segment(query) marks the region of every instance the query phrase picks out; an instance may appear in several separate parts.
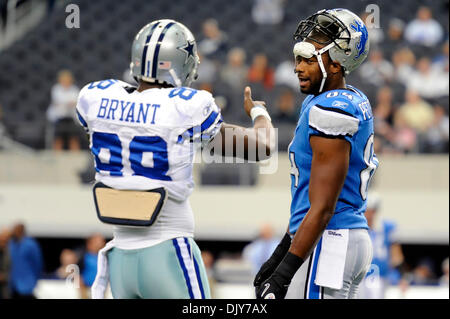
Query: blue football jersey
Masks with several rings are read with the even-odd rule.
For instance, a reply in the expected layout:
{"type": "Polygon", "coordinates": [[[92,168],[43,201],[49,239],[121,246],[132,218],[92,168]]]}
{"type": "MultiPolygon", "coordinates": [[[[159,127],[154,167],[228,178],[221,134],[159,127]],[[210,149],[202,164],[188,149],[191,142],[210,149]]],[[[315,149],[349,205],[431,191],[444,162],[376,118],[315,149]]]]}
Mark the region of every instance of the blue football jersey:
{"type": "Polygon", "coordinates": [[[390,265],[390,260],[391,258],[390,253],[391,247],[394,242],[392,236],[394,232],[396,227],[395,223],[385,220],[382,222],[382,226],[380,230],[370,229],[369,234],[371,238],[372,242],[373,250],[373,254],[372,265],[376,265],[378,267],[379,275],[383,278],[387,278],[388,276],[393,270],[390,265]]]}
{"type": "Polygon", "coordinates": [[[310,208],[309,195],[308,197],[312,158],[312,151],[309,138],[314,135],[330,138],[343,138],[351,144],[351,151],[347,175],[336,205],[335,212],[326,229],[343,229],[362,228],[369,229],[364,214],[367,203],[367,191],[372,177],[379,164],[373,150],[374,135],[372,110],[367,97],[359,90],[347,84],[347,89],[331,90],[316,96],[310,95],[304,100],[294,137],[288,148],[291,165],[291,193],[292,197],[289,230],[293,235],[296,231],[310,208]]]}

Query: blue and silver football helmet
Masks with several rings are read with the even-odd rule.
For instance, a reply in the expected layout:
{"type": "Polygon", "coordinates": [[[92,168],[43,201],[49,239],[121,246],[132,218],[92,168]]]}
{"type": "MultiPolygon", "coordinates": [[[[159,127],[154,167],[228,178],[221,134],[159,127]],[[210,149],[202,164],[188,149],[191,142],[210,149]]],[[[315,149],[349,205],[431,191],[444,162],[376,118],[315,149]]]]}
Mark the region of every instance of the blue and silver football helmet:
{"type": "Polygon", "coordinates": [[[294,40],[298,41],[295,45],[293,50],[294,56],[301,56],[306,58],[310,58],[315,55],[317,57],[323,76],[322,84],[319,92],[321,92],[327,76],[322,61],[321,55],[328,50],[331,59],[339,63],[343,67],[345,74],[348,74],[358,67],[367,57],[369,50],[369,41],[367,28],[362,20],[357,15],[346,9],[334,9],[326,10],[324,9],[317,12],[299,23],[296,31],[294,34],[294,40]],[[316,50],[311,41],[324,45],[322,49],[316,50]]]}
{"type": "Polygon", "coordinates": [[[194,37],[190,30],[182,24],[176,21],[168,19],[164,19],[151,22],[142,28],[136,35],[132,45],[131,60],[130,67],[132,76],[137,80],[141,80],[146,82],[170,85],[177,87],[184,86],[189,86],[197,77],[197,70],[200,60],[197,51],[197,45],[194,37]]]}

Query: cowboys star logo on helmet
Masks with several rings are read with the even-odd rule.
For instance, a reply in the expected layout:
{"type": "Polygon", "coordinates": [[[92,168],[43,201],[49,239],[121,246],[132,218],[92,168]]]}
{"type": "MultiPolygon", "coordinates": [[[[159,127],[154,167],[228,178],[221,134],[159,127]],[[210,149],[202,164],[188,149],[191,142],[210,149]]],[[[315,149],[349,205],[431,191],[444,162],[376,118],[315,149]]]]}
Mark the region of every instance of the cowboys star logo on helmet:
{"type": "Polygon", "coordinates": [[[182,50],[185,52],[186,52],[186,58],[185,63],[187,63],[187,62],[190,57],[194,58],[194,43],[191,41],[187,41],[186,45],[182,47],[178,47],[177,49],[182,50]]]}

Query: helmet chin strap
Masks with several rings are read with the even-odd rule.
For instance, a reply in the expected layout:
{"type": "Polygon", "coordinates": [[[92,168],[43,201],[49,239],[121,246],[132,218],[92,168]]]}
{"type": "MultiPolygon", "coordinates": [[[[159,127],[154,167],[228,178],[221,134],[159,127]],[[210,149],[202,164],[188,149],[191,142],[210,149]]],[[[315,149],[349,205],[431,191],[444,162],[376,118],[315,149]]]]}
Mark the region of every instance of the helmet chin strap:
{"type": "Polygon", "coordinates": [[[323,89],[327,77],[327,73],[324,66],[322,58],[322,54],[326,52],[328,50],[332,48],[335,44],[333,41],[332,43],[331,43],[319,50],[314,51],[314,55],[316,56],[321,70],[323,75],[319,91],[319,93],[321,93],[323,89]]]}
{"type": "Polygon", "coordinates": [[[169,70],[169,73],[172,77],[177,87],[181,87],[182,85],[182,83],[178,76],[177,76],[175,72],[171,67],[169,70]]]}
{"type": "Polygon", "coordinates": [[[324,47],[319,50],[316,50],[313,44],[308,42],[302,41],[303,42],[296,43],[293,50],[295,56],[299,55],[305,58],[310,58],[316,55],[319,65],[320,69],[323,75],[319,91],[320,94],[323,89],[327,77],[327,73],[323,63],[322,54],[333,47],[336,44],[333,42],[324,47]]]}

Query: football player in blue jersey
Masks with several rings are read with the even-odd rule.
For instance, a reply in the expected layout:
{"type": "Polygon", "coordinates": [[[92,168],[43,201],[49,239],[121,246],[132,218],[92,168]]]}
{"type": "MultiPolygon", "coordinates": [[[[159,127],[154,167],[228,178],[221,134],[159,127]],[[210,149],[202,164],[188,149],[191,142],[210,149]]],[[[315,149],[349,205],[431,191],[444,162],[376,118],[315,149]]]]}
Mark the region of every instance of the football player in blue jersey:
{"type": "Polygon", "coordinates": [[[402,279],[401,270],[404,261],[404,257],[401,245],[396,239],[396,234],[397,226],[395,222],[387,219],[379,219],[378,212],[380,210],[381,202],[380,196],[376,193],[371,192],[368,196],[368,201],[365,213],[369,228],[369,234],[371,238],[373,249],[373,257],[371,266],[365,278],[360,286],[359,298],[364,299],[384,299],[386,291],[389,285],[398,285],[402,279]]]}
{"type": "Polygon", "coordinates": [[[358,287],[370,266],[372,257],[372,248],[366,219],[364,215],[367,199],[367,190],[371,179],[378,165],[378,161],[373,151],[373,118],[370,104],[366,96],[356,88],[346,84],[345,77],[363,62],[369,52],[369,42],[367,28],[358,16],[346,9],[334,9],[320,11],[300,22],[294,35],[296,42],[293,51],[295,59],[295,71],[299,79],[301,92],[308,95],[303,103],[295,134],[288,150],[291,163],[291,215],[287,232],[273,254],[262,266],[255,278],[254,283],[257,298],[273,299],[292,298],[318,299],[325,298],[356,298],[358,287]]]}

